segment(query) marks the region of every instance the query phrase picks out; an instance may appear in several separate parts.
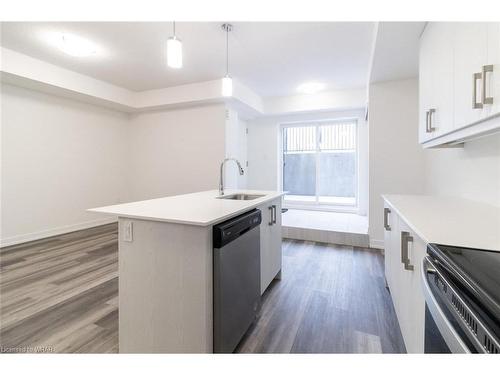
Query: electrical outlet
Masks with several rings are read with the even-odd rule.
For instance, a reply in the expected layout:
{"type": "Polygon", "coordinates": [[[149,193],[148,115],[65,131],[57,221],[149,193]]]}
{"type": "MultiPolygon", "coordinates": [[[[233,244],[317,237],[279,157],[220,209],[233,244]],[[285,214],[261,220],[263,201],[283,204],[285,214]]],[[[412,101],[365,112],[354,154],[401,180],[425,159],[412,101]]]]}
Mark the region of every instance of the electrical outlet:
{"type": "Polygon", "coordinates": [[[133,240],[133,222],[129,221],[125,221],[123,224],[123,241],[130,242],[134,241],[133,240]]]}

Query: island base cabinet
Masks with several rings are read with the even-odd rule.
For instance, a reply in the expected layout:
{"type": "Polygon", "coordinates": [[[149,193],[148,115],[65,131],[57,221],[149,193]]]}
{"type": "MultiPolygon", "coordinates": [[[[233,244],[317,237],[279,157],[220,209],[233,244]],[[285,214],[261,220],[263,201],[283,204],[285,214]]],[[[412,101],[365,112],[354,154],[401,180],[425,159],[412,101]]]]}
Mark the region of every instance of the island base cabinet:
{"type": "Polygon", "coordinates": [[[274,278],[281,279],[282,257],[282,244],[281,221],[281,198],[276,199],[268,202],[264,205],[258,206],[262,214],[262,223],[260,227],[261,267],[261,294],[263,294],[274,278]]]}
{"type": "Polygon", "coordinates": [[[120,353],[213,353],[212,256],[212,232],[210,227],[193,226],[179,224],[119,218],[119,349],[120,353]],[[123,240],[124,226],[131,223],[133,230],[132,242],[123,240]]]}
{"type": "Polygon", "coordinates": [[[398,216],[386,202],[384,209],[384,223],[389,223],[389,227],[385,227],[385,274],[403,338],[408,353],[424,353],[425,301],[422,291],[420,277],[423,258],[426,253],[426,244],[416,235],[402,218],[398,216]]]}

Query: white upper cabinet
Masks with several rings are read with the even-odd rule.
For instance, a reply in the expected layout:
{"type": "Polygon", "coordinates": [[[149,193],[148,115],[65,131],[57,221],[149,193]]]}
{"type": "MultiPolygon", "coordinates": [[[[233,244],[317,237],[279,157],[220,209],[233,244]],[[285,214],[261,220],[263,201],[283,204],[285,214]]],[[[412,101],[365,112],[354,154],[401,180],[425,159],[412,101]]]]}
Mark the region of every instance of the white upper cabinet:
{"type": "Polygon", "coordinates": [[[420,117],[419,139],[421,143],[452,130],[453,126],[453,47],[450,41],[453,36],[454,24],[444,22],[429,24],[426,29],[421,41],[420,60],[420,90],[427,94],[420,97],[420,117]]]}
{"type": "Polygon", "coordinates": [[[437,22],[428,24],[421,38],[419,76],[420,83],[419,92],[420,101],[419,110],[419,141],[426,147],[434,147],[457,143],[500,130],[500,23],[455,23],[437,22]]]}
{"type": "Polygon", "coordinates": [[[488,40],[487,59],[487,65],[491,67],[492,72],[487,72],[485,79],[485,87],[486,97],[493,98],[493,102],[489,105],[484,105],[483,110],[483,116],[488,117],[500,113],[500,22],[496,23],[487,23],[488,30],[487,35],[488,40]]]}
{"type": "Polygon", "coordinates": [[[481,119],[483,106],[481,94],[482,82],[482,66],[487,64],[487,23],[463,23],[456,25],[455,30],[454,43],[454,79],[455,83],[454,106],[457,110],[456,112],[455,127],[460,128],[478,121],[481,119]]]}

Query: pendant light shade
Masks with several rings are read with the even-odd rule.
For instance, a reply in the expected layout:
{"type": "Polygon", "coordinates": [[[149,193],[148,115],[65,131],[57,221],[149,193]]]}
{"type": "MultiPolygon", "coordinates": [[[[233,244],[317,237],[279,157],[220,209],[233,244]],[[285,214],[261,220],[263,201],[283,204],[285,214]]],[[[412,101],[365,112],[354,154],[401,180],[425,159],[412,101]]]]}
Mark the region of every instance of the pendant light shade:
{"type": "Polygon", "coordinates": [[[226,75],[222,80],[222,96],[227,97],[231,97],[232,95],[233,89],[233,85],[232,78],[228,75],[226,75]]]}
{"type": "Polygon", "coordinates": [[[222,80],[222,96],[225,97],[231,97],[233,93],[233,84],[231,76],[229,74],[229,50],[228,35],[230,31],[232,31],[233,26],[230,24],[224,24],[223,23],[222,28],[226,33],[226,74],[222,80]]]}
{"type": "Polygon", "coordinates": [[[173,24],[173,29],[174,35],[167,40],[167,65],[172,68],[177,69],[182,68],[183,63],[182,54],[182,44],[181,40],[176,37],[175,32],[175,21],[173,24]]]}

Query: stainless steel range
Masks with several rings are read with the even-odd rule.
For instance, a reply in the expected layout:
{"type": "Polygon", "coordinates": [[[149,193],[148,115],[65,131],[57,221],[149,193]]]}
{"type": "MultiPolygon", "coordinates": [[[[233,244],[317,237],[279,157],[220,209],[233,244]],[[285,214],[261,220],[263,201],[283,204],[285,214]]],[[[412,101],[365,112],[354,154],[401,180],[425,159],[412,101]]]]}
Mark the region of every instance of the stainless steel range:
{"type": "Polygon", "coordinates": [[[498,354],[500,350],[500,252],[432,244],[427,246],[427,256],[423,259],[422,276],[423,286],[426,303],[425,328],[425,353],[491,353],[498,354]]]}

